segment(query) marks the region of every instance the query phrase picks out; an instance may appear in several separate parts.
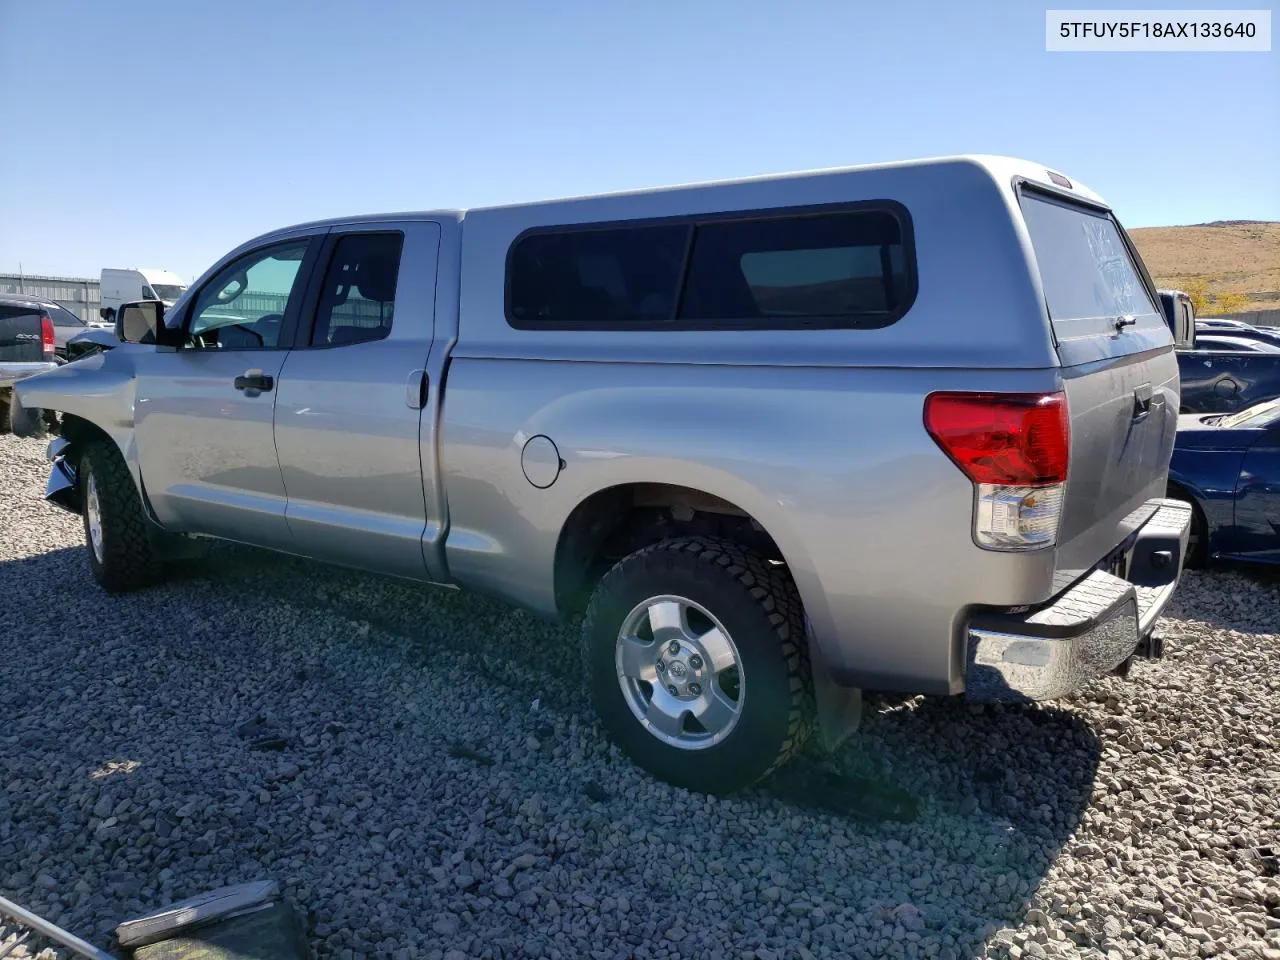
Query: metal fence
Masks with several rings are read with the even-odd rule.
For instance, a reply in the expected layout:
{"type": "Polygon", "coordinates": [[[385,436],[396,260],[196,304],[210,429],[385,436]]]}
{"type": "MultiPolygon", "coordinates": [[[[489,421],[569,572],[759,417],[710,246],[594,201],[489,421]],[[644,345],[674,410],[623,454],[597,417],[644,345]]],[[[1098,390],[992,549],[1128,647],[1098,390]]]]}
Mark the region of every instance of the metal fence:
{"type": "MultiPolygon", "coordinates": [[[[209,307],[202,312],[204,316],[248,317],[255,319],[264,316],[276,314],[283,315],[287,305],[287,295],[248,290],[227,304],[209,307]]],[[[390,305],[384,306],[374,302],[353,298],[332,308],[332,324],[375,327],[390,319],[390,305]]]]}
{"type": "Polygon", "coordinates": [[[24,275],[20,274],[0,274],[0,294],[24,294],[54,301],[86,321],[97,319],[100,306],[100,281],[96,279],[24,275]]]}

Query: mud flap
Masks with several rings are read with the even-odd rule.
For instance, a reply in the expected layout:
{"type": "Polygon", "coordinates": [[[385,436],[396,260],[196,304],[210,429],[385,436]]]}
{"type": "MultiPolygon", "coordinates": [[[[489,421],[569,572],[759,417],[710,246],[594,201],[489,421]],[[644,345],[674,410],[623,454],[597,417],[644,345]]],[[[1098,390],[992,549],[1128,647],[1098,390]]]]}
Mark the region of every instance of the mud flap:
{"type": "Polygon", "coordinates": [[[858,688],[845,687],[837,684],[831,678],[819,659],[811,658],[811,668],[821,747],[828,752],[834,752],[859,728],[862,712],[862,691],[858,688]]]}

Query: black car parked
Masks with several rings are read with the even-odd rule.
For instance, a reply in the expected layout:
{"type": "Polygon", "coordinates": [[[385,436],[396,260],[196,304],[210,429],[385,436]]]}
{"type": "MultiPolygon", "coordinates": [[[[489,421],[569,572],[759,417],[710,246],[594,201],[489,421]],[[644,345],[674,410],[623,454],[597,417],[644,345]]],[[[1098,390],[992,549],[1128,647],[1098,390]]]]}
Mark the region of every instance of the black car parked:
{"type": "Polygon", "coordinates": [[[52,315],[39,300],[21,296],[2,295],[0,299],[0,431],[35,432],[39,430],[41,417],[38,411],[23,412],[18,406],[12,388],[17,381],[53,368],[57,365],[55,324],[52,315]]]}

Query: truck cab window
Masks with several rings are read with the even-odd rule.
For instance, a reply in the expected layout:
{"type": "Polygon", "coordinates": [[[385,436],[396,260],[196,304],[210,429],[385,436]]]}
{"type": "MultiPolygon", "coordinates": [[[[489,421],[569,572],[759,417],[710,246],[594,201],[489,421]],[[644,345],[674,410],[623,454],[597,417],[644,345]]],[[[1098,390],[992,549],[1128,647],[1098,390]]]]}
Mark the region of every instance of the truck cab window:
{"type": "Polygon", "coordinates": [[[300,268],[310,241],[304,239],[276,245],[253,252],[227,265],[200,291],[193,306],[188,333],[196,347],[230,349],[263,349],[286,348],[290,345],[281,341],[281,333],[290,297],[295,290],[300,268]]]}
{"type": "Polygon", "coordinates": [[[340,346],[383,339],[390,333],[404,235],[397,232],[354,234],[342,237],[336,243],[324,276],[310,342],[311,346],[340,346]]]}

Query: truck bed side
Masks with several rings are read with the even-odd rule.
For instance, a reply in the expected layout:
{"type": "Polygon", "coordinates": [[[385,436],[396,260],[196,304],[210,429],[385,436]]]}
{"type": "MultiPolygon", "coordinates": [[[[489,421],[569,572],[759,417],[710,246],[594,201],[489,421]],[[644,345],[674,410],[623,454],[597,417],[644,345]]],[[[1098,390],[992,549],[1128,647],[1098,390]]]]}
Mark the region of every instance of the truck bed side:
{"type": "Polygon", "coordinates": [[[936,389],[1061,390],[1061,374],[1037,290],[1026,274],[1024,244],[1012,225],[1000,187],[979,164],[959,161],[922,170],[909,165],[874,173],[820,176],[797,183],[761,182],[468,213],[464,224],[460,327],[443,399],[441,469],[449,504],[448,567],[454,580],[550,614],[558,611],[557,560],[565,526],[590,498],[620,486],[667,483],[716,497],[752,518],[773,539],[795,577],[825,661],[846,684],[952,693],[963,685],[963,606],[1043,602],[1054,589],[1054,556],[1013,556],[976,550],[972,540],[973,487],[931,440],[922,423],[923,396],[936,389]],[[506,321],[502,277],[512,240],[532,225],[660,217],[694,210],[757,209],[886,197],[903,203],[913,218],[921,285],[906,317],[885,329],[669,333],[513,329],[506,321]],[[535,471],[551,471],[546,487],[526,479],[525,444],[544,436],[530,449],[535,471]],[[930,527],[928,551],[908,538],[921,524],[930,527]]]}

